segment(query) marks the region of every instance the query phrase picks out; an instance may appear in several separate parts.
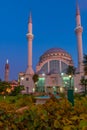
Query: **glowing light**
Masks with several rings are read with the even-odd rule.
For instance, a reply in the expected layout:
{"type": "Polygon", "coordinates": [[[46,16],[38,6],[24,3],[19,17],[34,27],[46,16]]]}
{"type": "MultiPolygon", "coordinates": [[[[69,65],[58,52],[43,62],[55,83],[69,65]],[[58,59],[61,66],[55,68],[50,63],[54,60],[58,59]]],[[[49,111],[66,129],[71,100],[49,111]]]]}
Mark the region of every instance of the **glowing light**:
{"type": "Polygon", "coordinates": [[[78,88],[75,88],[75,92],[79,91],[78,90],[78,88]]]}
{"type": "Polygon", "coordinates": [[[45,76],[45,73],[43,73],[42,76],[45,76]]]}
{"type": "Polygon", "coordinates": [[[55,89],[55,86],[52,87],[55,89]]]}
{"type": "Polygon", "coordinates": [[[12,89],[8,88],[5,90],[9,93],[12,91],[10,90],[12,89]]]}
{"type": "Polygon", "coordinates": [[[24,77],[21,77],[21,80],[24,80],[24,77]]]}
{"type": "Polygon", "coordinates": [[[7,65],[8,63],[8,58],[6,61],[7,65]]]}
{"type": "Polygon", "coordinates": [[[69,77],[63,77],[64,80],[69,80],[69,77]]]}
{"type": "Polygon", "coordinates": [[[61,73],[61,76],[65,75],[63,74],[65,73],[61,73]]]}
{"type": "Polygon", "coordinates": [[[63,92],[63,87],[60,87],[60,92],[63,92]]]}
{"type": "Polygon", "coordinates": [[[73,76],[69,75],[69,79],[70,78],[73,76]]]}
{"type": "Polygon", "coordinates": [[[39,80],[45,80],[45,78],[39,78],[39,80]]]}
{"type": "Polygon", "coordinates": [[[67,84],[67,82],[64,83],[67,84]]]}
{"type": "Polygon", "coordinates": [[[33,88],[33,92],[35,92],[35,88],[33,88]]]}

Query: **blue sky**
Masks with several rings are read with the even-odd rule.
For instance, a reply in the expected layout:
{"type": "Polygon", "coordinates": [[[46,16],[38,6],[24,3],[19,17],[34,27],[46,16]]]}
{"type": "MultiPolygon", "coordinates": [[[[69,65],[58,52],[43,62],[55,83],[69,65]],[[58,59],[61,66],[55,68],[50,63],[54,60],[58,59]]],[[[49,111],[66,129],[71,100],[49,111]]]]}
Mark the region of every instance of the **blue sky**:
{"type": "MultiPolygon", "coordinates": [[[[76,5],[76,0],[47,0],[12,0],[6,1],[8,0],[4,0],[0,2],[0,75],[1,79],[4,79],[4,68],[6,60],[7,59],[9,60],[10,68],[10,80],[19,78],[18,77],[18,73],[22,71],[24,72],[26,70],[27,66],[27,41],[26,36],[28,29],[27,27],[30,10],[32,12],[33,30],[34,37],[33,44],[33,67],[35,71],[35,67],[38,62],[40,56],[47,50],[51,48],[57,47],[62,48],[68,52],[69,53],[70,53],[74,61],[75,66],[77,66],[77,48],[76,37],[74,31],[76,25],[75,21],[76,5]]],[[[83,52],[87,54],[87,0],[79,0],[79,3],[81,15],[82,25],[84,29],[83,34],[83,52]]]]}

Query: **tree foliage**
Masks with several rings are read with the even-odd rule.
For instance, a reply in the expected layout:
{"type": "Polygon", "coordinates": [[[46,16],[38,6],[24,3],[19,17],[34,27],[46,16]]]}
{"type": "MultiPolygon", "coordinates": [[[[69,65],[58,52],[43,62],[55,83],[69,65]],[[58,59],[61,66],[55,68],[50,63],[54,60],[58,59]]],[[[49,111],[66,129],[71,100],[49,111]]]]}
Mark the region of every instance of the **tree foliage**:
{"type": "Polygon", "coordinates": [[[84,54],[83,59],[84,72],[85,75],[87,75],[87,54],[84,54]]]}
{"type": "Polygon", "coordinates": [[[39,78],[38,74],[35,73],[32,78],[35,84],[39,79],[39,78]]]}
{"type": "Polygon", "coordinates": [[[5,95],[9,93],[8,92],[7,90],[11,88],[10,83],[4,81],[0,81],[0,93],[1,95],[5,95]]]}
{"type": "Polygon", "coordinates": [[[15,96],[21,93],[21,92],[24,88],[25,87],[21,85],[19,86],[15,86],[13,90],[11,91],[10,95],[15,96]]]}
{"type": "Polygon", "coordinates": [[[80,85],[82,85],[82,87],[85,87],[83,88],[86,96],[87,93],[87,89],[86,91],[87,87],[87,77],[86,79],[87,71],[87,54],[84,54],[83,59],[84,72],[84,76],[82,77],[80,81],[80,85]]]}
{"type": "Polygon", "coordinates": [[[66,74],[69,75],[73,76],[75,74],[76,68],[74,68],[74,67],[69,65],[66,71],[66,74]]]}
{"type": "MultiPolygon", "coordinates": [[[[47,101],[45,104],[40,104],[36,105],[33,101],[31,101],[32,98],[26,95],[25,95],[20,98],[19,96],[17,97],[15,97],[17,101],[18,102],[22,102],[22,98],[23,100],[25,96],[25,101],[27,102],[24,106],[26,105],[27,107],[28,108],[22,111],[24,112],[17,111],[17,105],[16,107],[14,102],[14,104],[10,102],[11,103],[4,102],[6,101],[0,102],[0,129],[3,130],[87,130],[87,98],[85,97],[81,97],[80,100],[75,99],[75,104],[72,108],[72,105],[68,102],[67,98],[54,99],[56,98],[54,97],[53,99],[53,97],[48,100],[47,101]]],[[[23,106],[23,103],[22,106],[20,104],[20,107],[24,107],[23,106]]]]}
{"type": "Polygon", "coordinates": [[[86,95],[87,93],[87,79],[84,78],[86,77],[82,77],[80,81],[80,84],[84,87],[84,91],[86,95]]]}

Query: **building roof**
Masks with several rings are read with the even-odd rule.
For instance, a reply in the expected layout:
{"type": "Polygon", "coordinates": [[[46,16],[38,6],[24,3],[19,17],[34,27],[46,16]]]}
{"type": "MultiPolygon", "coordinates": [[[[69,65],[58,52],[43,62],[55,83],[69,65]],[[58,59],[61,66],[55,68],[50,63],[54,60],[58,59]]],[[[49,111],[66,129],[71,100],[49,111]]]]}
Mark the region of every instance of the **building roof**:
{"type": "MultiPolygon", "coordinates": [[[[47,69],[48,67],[48,62],[49,60],[49,65],[51,68],[51,69],[50,73],[55,73],[56,75],[56,69],[54,68],[58,66],[56,65],[60,66],[60,62],[58,61],[61,61],[62,69],[66,63],[66,65],[73,65],[73,61],[71,55],[64,50],[60,48],[52,48],[48,50],[44,53],[43,53],[42,57],[41,55],[38,63],[37,66],[37,72],[42,73],[42,71],[47,69]],[[43,69],[40,68],[44,67],[43,68],[43,69]]],[[[59,71],[61,70],[57,70],[57,74],[59,71]]]]}
{"type": "Polygon", "coordinates": [[[53,59],[58,58],[56,59],[60,58],[59,59],[61,58],[68,61],[72,62],[72,58],[70,54],[65,51],[64,49],[58,48],[52,48],[48,50],[44,53],[42,53],[44,54],[40,56],[39,63],[38,64],[43,62],[49,59],[53,59]]]}
{"type": "Polygon", "coordinates": [[[64,53],[68,54],[66,51],[60,48],[52,48],[48,50],[43,54],[55,53],[60,52],[60,53],[64,53]]]}

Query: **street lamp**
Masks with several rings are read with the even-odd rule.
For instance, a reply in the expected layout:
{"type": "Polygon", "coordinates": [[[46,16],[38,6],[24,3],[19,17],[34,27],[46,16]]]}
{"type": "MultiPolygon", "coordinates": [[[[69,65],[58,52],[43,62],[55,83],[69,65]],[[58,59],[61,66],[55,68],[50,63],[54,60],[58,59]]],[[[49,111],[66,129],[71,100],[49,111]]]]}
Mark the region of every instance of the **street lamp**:
{"type": "Polygon", "coordinates": [[[45,80],[45,73],[42,73],[42,77],[44,78],[44,82],[43,85],[44,85],[43,88],[45,89],[43,89],[46,93],[46,89],[45,80]]]}
{"type": "Polygon", "coordinates": [[[70,82],[69,86],[70,85],[68,92],[68,99],[72,104],[74,107],[74,91],[71,86],[72,75],[69,75],[70,82]]]}
{"type": "Polygon", "coordinates": [[[43,78],[45,75],[45,73],[42,73],[43,78]]]}
{"type": "Polygon", "coordinates": [[[71,88],[71,81],[72,77],[73,76],[69,75],[70,82],[69,86],[70,84],[70,90],[71,88]]]}
{"type": "Polygon", "coordinates": [[[24,77],[21,77],[21,85],[23,85],[23,83],[24,77]]]}

